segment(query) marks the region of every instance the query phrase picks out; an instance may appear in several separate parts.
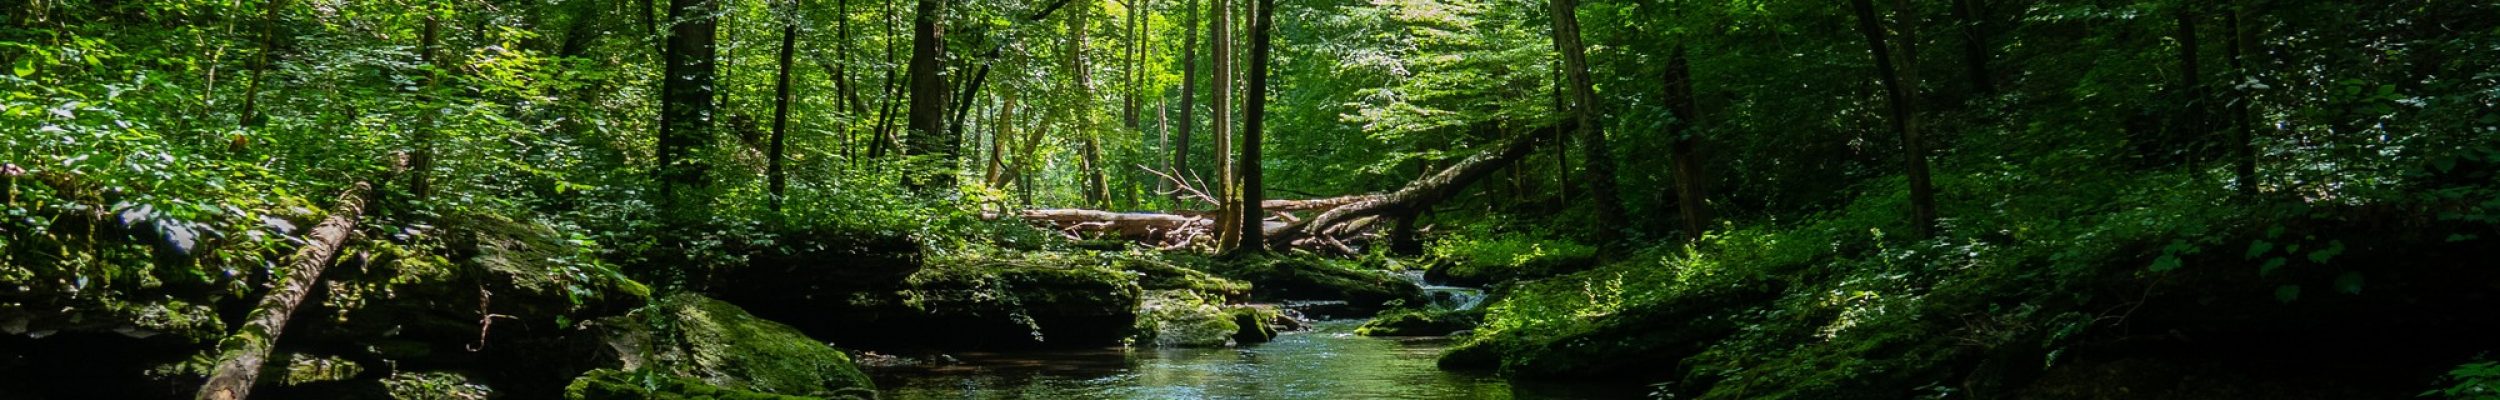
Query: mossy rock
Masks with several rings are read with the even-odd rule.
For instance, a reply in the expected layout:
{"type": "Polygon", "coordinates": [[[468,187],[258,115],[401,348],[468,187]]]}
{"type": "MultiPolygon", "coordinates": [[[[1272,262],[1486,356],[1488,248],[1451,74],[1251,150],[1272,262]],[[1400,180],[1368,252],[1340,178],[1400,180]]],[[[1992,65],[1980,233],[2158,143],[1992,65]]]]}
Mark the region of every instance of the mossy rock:
{"type": "Polygon", "coordinates": [[[1149,292],[1147,299],[1140,304],[1135,338],[1138,343],[1164,347],[1221,347],[1236,344],[1235,336],[1244,329],[1230,310],[1220,304],[1220,299],[1211,301],[1194,292],[1182,290],[1163,290],[1149,292]]]}
{"type": "Polygon", "coordinates": [[[813,294],[821,299],[811,303],[768,303],[750,306],[760,315],[791,322],[806,332],[847,346],[955,350],[1008,350],[1113,346],[1132,335],[1144,289],[1140,286],[1141,274],[1119,268],[1113,260],[1096,254],[1039,252],[990,257],[958,256],[963,258],[932,260],[928,266],[892,287],[881,290],[813,294]]]}
{"type": "Polygon", "coordinates": [[[1251,282],[1251,296],[1260,301],[1309,300],[1341,300],[1347,302],[1349,307],[1361,311],[1375,311],[1399,304],[1421,304],[1427,300],[1423,291],[1408,280],[1379,271],[1353,269],[1338,265],[1335,261],[1312,256],[1273,256],[1226,260],[1197,259],[1190,262],[1220,276],[1251,282]]]}
{"type": "Polygon", "coordinates": [[[1274,340],[1280,331],[1275,322],[1284,317],[1276,309],[1259,306],[1233,306],[1226,309],[1238,329],[1231,337],[1236,344],[1264,343],[1274,340]]]}
{"type": "Polygon", "coordinates": [[[569,400],[800,400],[824,398],[849,399],[873,399],[873,392],[843,394],[831,397],[802,397],[724,388],[698,379],[671,375],[601,369],[583,375],[567,387],[565,398],[569,400]]]}
{"type": "Polygon", "coordinates": [[[1356,329],[1356,334],[1367,336],[1444,336],[1456,332],[1471,329],[1478,325],[1482,317],[1482,311],[1463,311],[1455,310],[1406,308],[1383,312],[1356,329]]]}
{"type": "Polygon", "coordinates": [[[669,297],[653,306],[622,317],[602,320],[602,325],[610,329],[609,344],[626,357],[624,365],[628,371],[653,371],[658,374],[698,379],[707,384],[733,390],[799,396],[831,396],[873,389],[873,384],[841,350],[815,340],[786,325],[754,317],[735,305],[691,294],[682,294],[669,297]]]}

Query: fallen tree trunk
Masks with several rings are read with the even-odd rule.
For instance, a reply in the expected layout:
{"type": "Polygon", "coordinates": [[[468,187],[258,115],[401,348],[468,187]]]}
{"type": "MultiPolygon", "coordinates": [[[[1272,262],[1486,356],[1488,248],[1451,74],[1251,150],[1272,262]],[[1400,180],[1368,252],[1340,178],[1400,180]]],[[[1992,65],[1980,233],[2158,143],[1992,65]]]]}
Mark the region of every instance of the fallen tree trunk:
{"type": "MultiPolygon", "coordinates": [[[[372,181],[355,183],[341,195],[327,217],[312,229],[307,243],[286,259],[287,271],[249,316],[244,326],[220,342],[218,348],[221,354],[213,372],[196,396],[202,400],[240,400],[246,398],[262,367],[292,314],[314,288],[327,266],[333,262],[347,238],[352,234],[374,192],[372,181]]],[[[397,159],[383,181],[405,168],[407,158],[403,155],[397,159]]]]}
{"type": "Polygon", "coordinates": [[[1261,202],[1261,210],[1266,211],[1305,211],[1330,209],[1350,204],[1377,200],[1387,195],[1381,194],[1374,194],[1352,195],[1318,199],[1290,200],[1265,200],[1261,202]]]}
{"type": "MultiPolygon", "coordinates": [[[[1532,132],[1517,137],[1496,150],[1484,152],[1467,158],[1430,176],[1417,180],[1394,192],[1332,208],[1309,219],[1295,222],[1286,227],[1283,235],[1271,237],[1269,245],[1285,244],[1294,245],[1302,239],[1331,236],[1331,229],[1340,224],[1351,222],[1361,218],[1416,211],[1453,196],[1469,184],[1525,157],[1545,135],[1532,132]]],[[[1571,123],[1538,130],[1572,129],[1571,123]]]]}
{"type": "MultiPolygon", "coordinates": [[[[1470,184],[1523,158],[1555,129],[1572,130],[1571,123],[1525,133],[1498,148],[1470,157],[1393,192],[1293,200],[1263,200],[1260,207],[1275,214],[1261,229],[1271,248],[1289,247],[1351,253],[1349,242],[1359,242],[1380,225],[1380,218],[1411,218],[1411,214],[1455,195],[1470,184]],[[1321,211],[1309,219],[1293,219],[1291,212],[1321,211]]],[[[1085,233],[1109,233],[1127,239],[1169,248],[1189,245],[1216,229],[1212,211],[1180,211],[1168,213],[1141,213],[1075,209],[1045,209],[1020,211],[1016,216],[1029,222],[1046,225],[1076,238],[1085,233]]],[[[1196,192],[1170,175],[1150,169],[1181,186],[1179,192],[1196,192]]],[[[993,213],[989,218],[1002,217],[993,213]]]]}

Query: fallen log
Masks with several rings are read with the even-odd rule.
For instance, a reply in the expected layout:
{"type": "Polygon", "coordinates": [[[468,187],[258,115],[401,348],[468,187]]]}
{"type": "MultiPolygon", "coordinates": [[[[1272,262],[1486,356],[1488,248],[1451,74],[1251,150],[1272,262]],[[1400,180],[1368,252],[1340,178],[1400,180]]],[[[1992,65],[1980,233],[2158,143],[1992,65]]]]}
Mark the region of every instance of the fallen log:
{"type": "Polygon", "coordinates": [[[1261,201],[1261,207],[1262,211],[1306,211],[1330,209],[1346,205],[1370,201],[1375,201],[1385,197],[1385,194],[1371,194],[1353,195],[1316,199],[1291,200],[1275,199],[1261,201]]]}
{"type": "MultiPolygon", "coordinates": [[[[355,183],[342,193],[327,217],[310,231],[309,241],[286,259],[287,271],[249,316],[245,325],[219,343],[220,358],[209,378],[197,394],[197,400],[240,400],[246,398],[261,369],[292,314],[314,288],[327,266],[334,261],[346,239],[352,234],[373,195],[373,183],[367,181],[355,183]]],[[[387,181],[406,167],[407,157],[403,154],[396,159],[392,167],[382,180],[387,181]]]]}
{"type": "MultiPolygon", "coordinates": [[[[1568,123],[1525,133],[1495,149],[1479,153],[1393,192],[1351,195],[1314,199],[1274,199],[1261,201],[1261,210],[1273,212],[1261,229],[1269,247],[1290,247],[1351,253],[1349,242],[1359,242],[1380,225],[1377,220],[1411,218],[1411,214],[1455,195],[1468,185],[1523,158],[1556,129],[1573,129],[1568,123]],[[1291,212],[1320,211],[1312,218],[1296,218],[1291,212]]],[[[1215,228],[1212,212],[1191,210],[1166,213],[1144,213],[1075,209],[1023,210],[1016,215],[1029,222],[1045,224],[1075,238],[1082,233],[1111,233],[1126,239],[1172,248],[1192,244],[1215,228]]],[[[1145,169],[1172,182],[1177,188],[1172,191],[1186,199],[1213,200],[1170,173],[1145,169]]]]}
{"type": "MultiPolygon", "coordinates": [[[[1334,207],[1311,218],[1295,222],[1288,226],[1282,236],[1272,236],[1270,244],[1292,244],[1306,238],[1328,236],[1336,225],[1354,221],[1361,218],[1416,211],[1453,196],[1466,186],[1526,156],[1545,137],[1550,135],[1531,132],[1515,138],[1500,148],[1471,156],[1432,175],[1410,183],[1404,187],[1391,193],[1334,207]]],[[[1538,130],[1549,133],[1554,129],[1572,130],[1571,124],[1562,124],[1538,130]]]]}

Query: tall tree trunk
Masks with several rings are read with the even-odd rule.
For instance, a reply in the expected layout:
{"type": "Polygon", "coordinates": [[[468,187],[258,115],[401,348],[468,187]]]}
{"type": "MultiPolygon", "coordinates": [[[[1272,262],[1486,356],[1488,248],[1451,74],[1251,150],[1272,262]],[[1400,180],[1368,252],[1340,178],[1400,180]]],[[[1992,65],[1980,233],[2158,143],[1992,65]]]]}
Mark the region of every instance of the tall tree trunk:
{"type": "Polygon", "coordinates": [[[1211,120],[1211,132],[1215,141],[1214,158],[1217,163],[1217,197],[1221,203],[1217,214],[1218,248],[1237,248],[1239,208],[1232,200],[1236,198],[1233,178],[1231,124],[1230,112],[1233,68],[1230,26],[1232,0],[1216,0],[1212,8],[1214,15],[1210,24],[1213,68],[1211,120]]]}
{"type": "Polygon", "coordinates": [[[1173,149],[1171,173],[1177,178],[1191,175],[1188,161],[1195,122],[1195,102],[1197,89],[1198,73],[1196,62],[1198,16],[1199,0],[1190,0],[1185,16],[1184,28],[1179,29],[1183,36],[1183,53],[1181,64],[1183,75],[1178,133],[1173,149]]]}
{"type": "MultiPolygon", "coordinates": [[[[2185,139],[2186,143],[2202,144],[2211,142],[2206,136],[2207,97],[2202,81],[2197,25],[2196,2],[2181,3],[2174,14],[2177,31],[2174,38],[2178,43],[2178,62],[2181,69],[2180,92],[2188,97],[2187,106],[2181,113],[2179,124],[2183,134],[2172,136],[2185,139]]],[[[2192,170],[2205,153],[2203,145],[2193,145],[2187,155],[2188,164],[2192,170]]]]}
{"type": "Polygon", "coordinates": [[[705,188],[705,169],[695,152],[710,145],[714,110],[715,45],[713,11],[709,8],[716,2],[709,0],[670,0],[670,24],[663,77],[661,127],[657,157],[662,184],[661,191],[663,209],[675,211],[698,210],[704,208],[694,203],[700,196],[681,199],[681,190],[705,188]]]}
{"type": "Polygon", "coordinates": [[[941,72],[944,67],[940,62],[944,48],[942,26],[946,0],[919,0],[914,25],[913,54],[908,66],[910,86],[910,108],[908,122],[910,153],[937,157],[938,168],[928,182],[917,184],[922,189],[942,189],[954,186],[956,171],[956,154],[961,138],[949,130],[946,121],[949,98],[948,88],[941,72]]]}
{"type": "Polygon", "coordinates": [[[415,151],[410,161],[411,179],[409,190],[411,199],[422,201],[430,196],[432,186],[430,173],[433,157],[436,108],[435,89],[441,77],[439,72],[446,68],[434,51],[439,43],[440,21],[431,10],[427,10],[421,31],[417,55],[421,64],[428,68],[418,97],[420,109],[418,113],[413,138],[415,151]]]}
{"type": "Polygon", "coordinates": [[[851,63],[851,46],[853,39],[850,28],[850,15],[847,0],[837,0],[837,35],[839,40],[836,46],[836,62],[830,72],[836,86],[837,95],[842,97],[838,101],[847,105],[849,112],[848,117],[855,118],[868,113],[866,106],[859,96],[856,83],[852,82],[848,74],[851,63]]]}
{"type": "Polygon", "coordinates": [[[1699,241],[1710,225],[1707,198],[1708,182],[1697,150],[1700,134],[1695,128],[1698,121],[1697,101],[1693,93],[1693,81],[1685,45],[1678,44],[1674,49],[1667,66],[1665,81],[1668,109],[1674,118],[1669,131],[1672,166],[1678,205],[1688,239],[1699,241]]]}
{"type": "Polygon", "coordinates": [[[2226,28],[2230,37],[2226,49],[2231,67],[2241,83],[2232,85],[2236,98],[2232,105],[2233,118],[2238,126],[2231,144],[2235,160],[2234,172],[2239,193],[2246,196],[2252,196],[2257,193],[2256,154],[2253,139],[2256,124],[2252,111],[2254,96],[2246,82],[2253,79],[2245,64],[2244,46],[2250,45],[2251,33],[2243,29],[2241,22],[2242,14],[2246,12],[2246,3],[2234,1],[2226,16],[2226,28]]]}
{"type": "Polygon", "coordinates": [[[1131,0],[1128,9],[1127,22],[1124,26],[1125,40],[1122,57],[1122,117],[1126,127],[1133,129],[1138,128],[1139,115],[1138,111],[1137,86],[1138,67],[1142,60],[1138,51],[1143,42],[1139,22],[1145,0],[1131,0]]]}
{"type": "Polygon", "coordinates": [[[1009,150],[1008,139],[1013,136],[1014,116],[1016,101],[1012,91],[1002,93],[1001,105],[997,109],[992,120],[993,124],[989,165],[984,181],[986,187],[998,190],[1006,190],[1004,179],[1008,175],[1004,152],[1009,150]]]}
{"type": "Polygon", "coordinates": [[[265,5],[260,42],[260,51],[254,63],[245,91],[245,98],[242,105],[241,121],[244,126],[258,127],[263,120],[258,113],[257,101],[266,70],[270,69],[271,65],[275,60],[275,27],[281,23],[281,11],[286,4],[284,0],[270,0],[265,5]]]}
{"type": "Polygon", "coordinates": [[[1988,50],[1989,43],[1984,0],[1954,0],[1954,12],[1956,19],[1960,20],[1961,30],[1964,37],[1964,53],[1966,73],[1975,93],[1985,95],[1994,94],[1996,89],[1988,65],[1990,58],[1988,50]]]}
{"type": "Polygon", "coordinates": [[[1915,119],[1915,94],[1914,27],[1911,8],[1901,7],[1906,1],[1896,0],[1904,38],[1901,67],[1895,68],[1887,36],[1871,0],[1852,0],[1852,6],[1859,21],[1858,26],[1871,50],[1887,96],[1890,113],[1890,125],[1901,137],[1906,155],[1912,207],[1912,223],[1915,233],[1922,238],[1932,236],[1936,215],[1933,193],[1927,170],[1927,161],[1915,119]]]}
{"type": "Polygon", "coordinates": [[[1586,172],[1591,201],[1596,203],[1598,236],[1602,246],[1611,247],[1622,237],[1622,227],[1618,224],[1627,220],[1616,193],[1612,155],[1605,136],[1596,119],[1602,112],[1595,93],[1576,16],[1576,0],[1549,0],[1553,22],[1553,40],[1563,59],[1564,71],[1568,78],[1573,100],[1576,104],[1572,112],[1584,146],[1583,168],[1586,172]]]}
{"type": "Polygon", "coordinates": [[[1084,176],[1082,192],[1086,203],[1094,207],[1108,207],[1110,200],[1108,185],[1101,159],[1099,139],[1092,126],[1092,116],[1095,96],[1091,83],[1091,75],[1085,58],[1088,36],[1088,25],[1093,3],[1088,1],[1076,1],[1070,15],[1065,21],[1070,34],[1068,53],[1069,66],[1078,98],[1076,105],[1069,114],[1080,142],[1081,169],[1084,176]]]}
{"type": "Polygon", "coordinates": [[[1242,207],[1239,245],[1235,252],[1259,252],[1267,247],[1262,234],[1264,220],[1260,202],[1264,201],[1262,156],[1261,150],[1268,90],[1267,77],[1271,61],[1274,0],[1257,0],[1250,32],[1251,38],[1249,69],[1246,79],[1248,92],[1245,96],[1245,116],[1242,147],[1239,163],[1241,188],[1238,202],[1242,207]]]}
{"type": "Polygon", "coordinates": [[[768,147],[768,190],[770,194],[769,203],[771,209],[777,212],[781,210],[786,186],[784,151],[791,97],[791,71],[798,27],[797,19],[803,0],[790,0],[787,18],[784,23],[778,57],[778,70],[776,79],[774,119],[768,147]]]}

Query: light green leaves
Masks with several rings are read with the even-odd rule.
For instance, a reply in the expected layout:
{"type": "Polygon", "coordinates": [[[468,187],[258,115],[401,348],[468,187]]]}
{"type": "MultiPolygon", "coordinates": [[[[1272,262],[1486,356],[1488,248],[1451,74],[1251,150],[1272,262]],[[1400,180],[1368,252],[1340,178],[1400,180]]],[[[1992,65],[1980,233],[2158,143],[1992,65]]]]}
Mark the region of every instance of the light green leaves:
{"type": "Polygon", "coordinates": [[[31,77],[36,71],[33,61],[35,57],[21,57],[13,68],[13,73],[17,76],[23,78],[31,77]]]}

